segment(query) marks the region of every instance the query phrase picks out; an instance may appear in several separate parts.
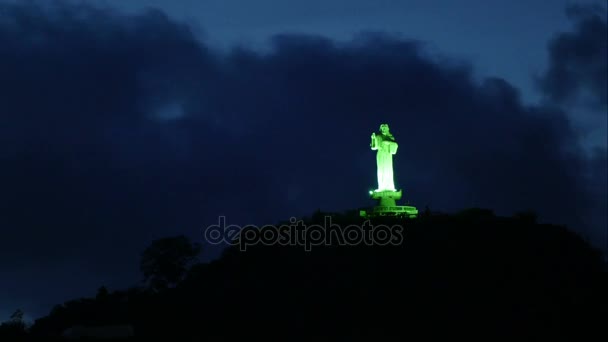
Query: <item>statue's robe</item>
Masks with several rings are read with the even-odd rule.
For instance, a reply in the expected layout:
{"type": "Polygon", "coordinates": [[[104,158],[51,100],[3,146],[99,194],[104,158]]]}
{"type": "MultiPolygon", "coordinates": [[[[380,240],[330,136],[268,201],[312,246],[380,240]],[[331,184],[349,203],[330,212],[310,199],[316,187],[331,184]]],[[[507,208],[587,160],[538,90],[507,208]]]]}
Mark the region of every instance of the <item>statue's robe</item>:
{"type": "Polygon", "coordinates": [[[376,134],[376,141],[375,148],[377,151],[377,163],[378,191],[384,191],[386,190],[395,191],[393,172],[393,167],[392,156],[397,153],[398,145],[392,135],[376,134]]]}

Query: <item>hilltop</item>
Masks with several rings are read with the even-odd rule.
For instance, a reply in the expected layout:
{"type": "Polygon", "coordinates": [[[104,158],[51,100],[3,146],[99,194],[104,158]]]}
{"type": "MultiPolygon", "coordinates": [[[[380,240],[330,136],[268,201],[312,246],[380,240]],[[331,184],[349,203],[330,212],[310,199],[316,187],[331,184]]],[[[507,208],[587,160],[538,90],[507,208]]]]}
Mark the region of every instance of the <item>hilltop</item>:
{"type": "MultiPolygon", "coordinates": [[[[99,294],[96,298],[78,299],[57,307],[47,316],[38,320],[30,330],[29,338],[56,336],[69,326],[129,324],[134,327],[135,335],[143,340],[161,337],[173,340],[204,340],[211,337],[242,336],[279,336],[293,339],[317,336],[359,336],[363,340],[377,340],[384,336],[414,337],[421,333],[424,337],[462,334],[486,336],[531,336],[547,338],[580,338],[599,330],[606,318],[606,269],[600,253],[564,226],[537,223],[532,213],[500,218],[486,209],[471,209],[455,214],[440,214],[425,212],[415,219],[380,218],[370,221],[371,226],[401,227],[401,237],[385,245],[362,243],[351,245],[330,244],[313,246],[277,244],[257,244],[248,246],[244,252],[238,245],[227,248],[221,257],[213,262],[193,264],[175,285],[161,288],[138,288],[99,294]]],[[[316,213],[302,220],[305,225],[323,225],[329,217],[336,227],[361,226],[366,222],[354,212],[344,213],[316,213]]],[[[264,235],[266,227],[256,233],[264,235]]]]}

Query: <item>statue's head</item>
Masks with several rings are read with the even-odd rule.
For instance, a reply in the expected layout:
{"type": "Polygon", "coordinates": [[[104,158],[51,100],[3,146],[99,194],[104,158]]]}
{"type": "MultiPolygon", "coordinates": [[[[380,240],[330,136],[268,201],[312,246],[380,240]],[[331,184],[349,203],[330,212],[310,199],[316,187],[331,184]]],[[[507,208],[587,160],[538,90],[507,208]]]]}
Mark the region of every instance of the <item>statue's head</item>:
{"type": "Polygon", "coordinates": [[[380,125],[380,132],[383,134],[388,134],[389,132],[389,128],[388,124],[384,123],[380,125]]]}

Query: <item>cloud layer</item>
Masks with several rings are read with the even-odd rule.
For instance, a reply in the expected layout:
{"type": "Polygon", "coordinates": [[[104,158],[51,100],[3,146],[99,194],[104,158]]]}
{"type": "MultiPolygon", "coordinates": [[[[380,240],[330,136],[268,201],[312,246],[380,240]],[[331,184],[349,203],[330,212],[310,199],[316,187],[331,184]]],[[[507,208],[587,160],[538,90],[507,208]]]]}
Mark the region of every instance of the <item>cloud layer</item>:
{"type": "Polygon", "coordinates": [[[606,9],[599,6],[584,6],[579,5],[569,7],[566,12],[569,18],[574,22],[575,28],[574,32],[564,32],[557,35],[549,44],[550,63],[549,68],[539,81],[540,88],[552,101],[562,104],[568,104],[581,101],[589,106],[600,109],[600,113],[605,115],[608,108],[608,30],[606,9]]]}

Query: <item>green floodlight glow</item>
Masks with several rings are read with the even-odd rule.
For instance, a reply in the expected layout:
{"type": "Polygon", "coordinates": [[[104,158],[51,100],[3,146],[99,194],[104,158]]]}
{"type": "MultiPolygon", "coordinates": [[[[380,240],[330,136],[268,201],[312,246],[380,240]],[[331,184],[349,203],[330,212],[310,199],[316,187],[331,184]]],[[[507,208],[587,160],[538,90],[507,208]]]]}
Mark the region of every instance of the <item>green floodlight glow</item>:
{"type": "Polygon", "coordinates": [[[380,125],[379,132],[372,133],[370,146],[372,151],[376,151],[377,181],[378,189],[368,191],[371,198],[378,200],[379,204],[371,210],[366,209],[360,212],[360,216],[365,217],[388,216],[404,216],[412,218],[417,216],[418,212],[416,208],[411,206],[401,206],[396,204],[396,201],[401,199],[402,195],[402,191],[395,188],[393,168],[393,156],[397,153],[398,145],[394,137],[390,132],[388,124],[384,123],[380,125]]]}
{"type": "Polygon", "coordinates": [[[382,124],[380,127],[380,134],[372,133],[370,146],[372,150],[377,151],[376,155],[378,188],[377,191],[395,191],[393,175],[393,165],[392,156],[397,153],[398,145],[394,137],[390,132],[388,124],[382,124]]]}

